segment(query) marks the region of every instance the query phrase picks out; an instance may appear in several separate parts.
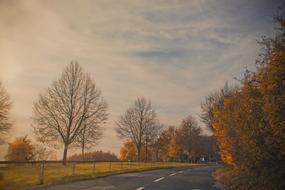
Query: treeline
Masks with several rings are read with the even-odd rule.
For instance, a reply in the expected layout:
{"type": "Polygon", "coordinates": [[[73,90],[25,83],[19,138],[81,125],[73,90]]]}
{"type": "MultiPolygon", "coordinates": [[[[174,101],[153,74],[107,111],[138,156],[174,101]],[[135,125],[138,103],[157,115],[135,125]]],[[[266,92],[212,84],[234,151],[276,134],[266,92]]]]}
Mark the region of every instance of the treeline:
{"type": "Polygon", "coordinates": [[[273,38],[265,38],[260,42],[263,51],[258,60],[255,72],[246,71],[241,80],[241,86],[230,87],[227,85],[219,91],[208,96],[202,104],[203,113],[202,118],[207,125],[212,128],[217,140],[222,160],[226,165],[232,166],[220,174],[220,180],[224,182],[229,189],[264,189],[268,190],[285,189],[285,90],[285,18],[283,14],[275,19],[279,25],[276,34],[273,38]]]}
{"type": "MultiPolygon", "coordinates": [[[[86,152],[84,156],[84,160],[93,161],[119,161],[118,157],[113,153],[109,152],[99,151],[94,151],[90,152],[86,152]]],[[[68,157],[68,160],[83,160],[83,158],[81,154],[73,154],[72,156],[68,157]]]]}
{"type": "MultiPolygon", "coordinates": [[[[33,110],[34,114],[32,118],[33,119],[32,126],[35,137],[42,147],[42,155],[45,155],[43,149],[54,148],[58,148],[63,144],[63,160],[66,160],[69,148],[80,148],[82,153],[82,159],[84,159],[85,149],[90,149],[97,145],[102,136],[102,127],[105,123],[108,117],[107,110],[107,104],[101,94],[100,90],[95,84],[88,73],[84,73],[82,69],[77,62],[71,62],[71,64],[64,69],[60,78],[52,83],[52,85],[39,95],[38,100],[34,103],[33,110]]],[[[9,144],[9,150],[6,159],[11,160],[25,160],[38,159],[34,151],[40,150],[34,146],[27,137],[18,137],[14,142],[9,144]]],[[[10,118],[10,109],[12,104],[8,94],[0,82],[0,143],[5,143],[12,125],[10,118]]]]}
{"type": "Polygon", "coordinates": [[[136,160],[145,161],[181,161],[188,162],[211,161],[216,161],[218,158],[215,140],[212,136],[205,136],[201,135],[201,128],[194,118],[189,116],[183,120],[180,126],[176,128],[175,126],[165,127],[161,126],[154,136],[147,141],[147,143],[142,143],[140,156],[138,159],[138,151],[136,146],[134,142],[130,139],[123,144],[120,151],[120,160],[128,160],[132,161],[136,160]]]}
{"type": "MultiPolygon", "coordinates": [[[[9,143],[7,154],[6,153],[5,159],[11,161],[21,161],[42,160],[57,160],[57,154],[55,150],[44,146],[38,143],[32,143],[31,139],[29,139],[27,135],[23,137],[17,137],[13,142],[9,143]]],[[[86,152],[83,158],[82,154],[72,154],[74,155],[68,157],[68,160],[73,160],[106,161],[119,161],[118,157],[113,153],[109,152],[105,152],[100,150],[98,151],[86,152]]]]}
{"type": "MultiPolygon", "coordinates": [[[[107,155],[102,152],[91,152],[85,153],[85,150],[94,148],[102,137],[102,127],[108,119],[107,104],[101,93],[100,89],[95,84],[88,73],[85,73],[77,62],[71,62],[71,64],[64,69],[59,79],[53,82],[49,88],[44,92],[40,94],[33,107],[33,117],[32,128],[37,141],[40,143],[36,148],[27,137],[20,137],[10,144],[6,158],[8,160],[21,160],[48,159],[52,149],[57,149],[63,146],[62,160],[66,160],[69,148],[77,148],[81,149],[81,160],[90,159],[99,158],[101,154],[104,158],[118,160],[114,155],[107,155]]],[[[122,160],[151,161],[156,161],[160,160],[167,161],[197,161],[202,158],[209,160],[214,156],[211,149],[213,142],[210,138],[201,136],[201,129],[197,122],[191,117],[186,118],[179,128],[170,127],[166,130],[158,121],[157,114],[153,108],[150,100],[140,96],[126,111],[116,122],[116,131],[120,137],[127,140],[126,147],[130,146],[134,147],[135,152],[132,157],[124,156],[122,160]]],[[[9,134],[9,130],[12,125],[9,118],[9,111],[11,106],[11,102],[8,94],[0,82],[0,140],[4,140],[5,134],[9,134]]],[[[73,155],[72,158],[79,159],[79,155],[73,155]]],[[[124,148],[129,152],[130,148],[124,148]]]]}
{"type": "Polygon", "coordinates": [[[5,143],[5,137],[7,137],[10,129],[12,125],[10,117],[10,111],[12,103],[11,101],[8,93],[0,81],[0,145],[5,143]]]}
{"type": "Polygon", "coordinates": [[[39,160],[56,160],[57,156],[55,151],[44,146],[38,143],[32,143],[32,141],[27,137],[29,136],[25,136],[23,137],[17,137],[13,142],[9,143],[7,154],[6,153],[5,159],[11,161],[20,161],[39,160]]]}

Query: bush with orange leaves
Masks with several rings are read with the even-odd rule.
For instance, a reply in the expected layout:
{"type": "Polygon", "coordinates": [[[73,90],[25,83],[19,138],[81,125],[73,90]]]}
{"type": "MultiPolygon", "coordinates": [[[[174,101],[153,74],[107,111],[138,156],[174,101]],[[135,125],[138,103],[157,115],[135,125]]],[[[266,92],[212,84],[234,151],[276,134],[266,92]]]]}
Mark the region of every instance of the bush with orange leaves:
{"type": "Polygon", "coordinates": [[[35,153],[34,155],[35,148],[32,144],[30,139],[26,136],[22,137],[18,137],[14,142],[10,143],[9,142],[8,152],[6,156],[5,155],[6,160],[13,161],[25,161],[34,160],[35,158],[35,153]]]}

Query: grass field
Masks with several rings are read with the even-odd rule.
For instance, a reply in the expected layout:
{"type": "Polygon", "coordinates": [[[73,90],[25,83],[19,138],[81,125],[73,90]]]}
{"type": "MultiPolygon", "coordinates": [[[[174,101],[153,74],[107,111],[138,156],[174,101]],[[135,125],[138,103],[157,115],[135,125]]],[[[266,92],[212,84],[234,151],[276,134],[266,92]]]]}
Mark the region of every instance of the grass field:
{"type": "MultiPolygon", "coordinates": [[[[79,163],[75,164],[71,163],[67,163],[65,166],[60,163],[48,163],[44,165],[43,185],[62,183],[75,180],[97,178],[95,177],[108,175],[116,173],[126,172],[147,170],[151,169],[169,167],[175,167],[190,166],[190,163],[158,162],[153,163],[135,162],[99,162],[95,163],[79,163]]],[[[41,177],[41,164],[19,164],[17,165],[12,165],[4,166],[0,167],[1,179],[0,185],[2,189],[9,190],[18,190],[27,189],[35,186],[40,185],[41,177]]]]}

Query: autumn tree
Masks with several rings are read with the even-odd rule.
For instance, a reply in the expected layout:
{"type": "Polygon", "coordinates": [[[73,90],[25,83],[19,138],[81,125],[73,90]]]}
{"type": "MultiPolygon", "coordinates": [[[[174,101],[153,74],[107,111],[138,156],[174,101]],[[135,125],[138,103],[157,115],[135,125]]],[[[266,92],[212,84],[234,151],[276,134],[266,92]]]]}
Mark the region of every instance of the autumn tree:
{"type": "Polygon", "coordinates": [[[11,123],[9,117],[9,113],[11,105],[11,102],[9,96],[7,92],[4,88],[1,82],[0,83],[0,143],[1,145],[4,141],[4,136],[8,135],[7,134],[7,133],[11,127],[11,123]]]}
{"type": "Polygon", "coordinates": [[[133,142],[131,141],[126,141],[123,145],[120,150],[120,159],[124,161],[132,161],[136,160],[137,156],[136,155],[136,148],[133,142]]]}
{"type": "Polygon", "coordinates": [[[28,139],[28,136],[23,136],[25,137],[19,137],[15,139],[16,140],[11,143],[9,143],[8,152],[6,156],[5,155],[6,160],[13,161],[25,161],[34,160],[35,158],[34,152],[35,148],[32,144],[30,139],[28,139]]]}
{"type": "Polygon", "coordinates": [[[204,101],[201,104],[201,108],[202,112],[200,116],[201,121],[205,124],[208,129],[213,130],[214,114],[214,108],[220,104],[221,104],[221,101],[220,94],[217,92],[213,93],[212,93],[206,97],[204,101]]]}
{"type": "MultiPolygon", "coordinates": [[[[161,127],[156,137],[150,140],[148,149],[142,149],[141,154],[140,160],[147,161],[151,160],[162,161],[198,161],[202,157],[206,158],[207,160],[216,159],[217,157],[216,143],[211,136],[202,136],[200,133],[200,128],[198,124],[193,117],[188,117],[183,120],[182,124],[178,127],[171,126],[167,127],[161,127]]],[[[130,140],[130,141],[125,142],[121,148],[120,152],[122,160],[134,160],[137,155],[135,143],[130,140]]]]}
{"type": "Polygon", "coordinates": [[[273,38],[264,38],[261,43],[263,51],[257,64],[257,70],[243,80],[242,94],[251,112],[248,113],[247,121],[246,125],[241,125],[243,131],[247,131],[242,137],[246,136],[246,139],[255,139],[244,143],[243,150],[250,152],[250,156],[247,161],[241,160],[240,165],[247,169],[247,170],[253,177],[257,176],[261,173],[262,182],[260,181],[256,184],[259,185],[266,184],[266,189],[284,189],[285,187],[284,179],[285,175],[283,171],[285,170],[284,161],[285,163],[285,119],[284,117],[285,111],[285,32],[285,16],[283,12],[275,18],[278,24],[278,30],[273,38]],[[255,145],[253,150],[249,145],[253,144],[255,145]]]}
{"type": "Polygon", "coordinates": [[[210,124],[217,139],[222,159],[224,163],[233,167],[235,172],[233,177],[227,177],[228,185],[230,189],[285,189],[284,177],[285,165],[285,120],[284,116],[285,112],[285,23],[285,18],[284,13],[275,18],[279,24],[278,32],[274,38],[265,38],[260,42],[263,48],[262,53],[257,62],[256,72],[252,72],[247,70],[244,75],[238,88],[225,88],[219,92],[215,98],[207,99],[207,104],[203,108],[206,124],[210,124]]]}
{"type": "Polygon", "coordinates": [[[182,151],[181,146],[180,148],[177,142],[178,140],[177,134],[177,130],[174,130],[172,135],[170,139],[169,145],[167,147],[167,152],[168,160],[175,161],[179,161],[181,157],[182,151]]]}
{"type": "MultiPolygon", "coordinates": [[[[215,117],[214,116],[214,109],[217,109],[222,108],[223,104],[223,98],[229,94],[231,90],[231,88],[228,84],[228,82],[226,82],[223,88],[222,88],[218,91],[212,93],[206,97],[204,101],[201,102],[201,108],[202,112],[200,116],[201,121],[205,124],[208,129],[213,130],[213,125],[215,117]]],[[[237,88],[236,86],[235,88],[237,88]]]]}
{"type": "Polygon", "coordinates": [[[158,160],[165,161],[173,160],[173,159],[177,158],[178,154],[179,151],[178,151],[176,135],[176,130],[174,126],[170,126],[168,127],[163,129],[160,133],[156,143],[157,148],[156,152],[158,160]]]}
{"type": "MultiPolygon", "coordinates": [[[[169,150],[170,144],[170,142],[174,135],[175,131],[174,127],[168,127],[170,128],[165,128],[159,132],[155,138],[150,140],[148,149],[144,148],[141,151],[141,155],[140,160],[147,161],[148,161],[152,158],[158,161],[166,161],[170,160],[169,150]],[[148,156],[145,155],[147,154],[148,156]]],[[[124,143],[120,150],[120,155],[121,160],[131,160],[133,161],[137,159],[137,153],[135,143],[130,140],[124,143]]]]}
{"type": "Polygon", "coordinates": [[[189,116],[183,120],[180,127],[177,131],[177,144],[182,148],[185,153],[187,153],[188,158],[197,157],[197,151],[199,143],[200,138],[199,140],[201,129],[194,117],[190,116],[189,116]]]}
{"type": "Polygon", "coordinates": [[[177,130],[174,126],[170,126],[168,127],[163,127],[160,132],[159,131],[158,137],[154,142],[153,147],[155,154],[156,160],[163,161],[178,160],[180,156],[181,150],[178,146],[177,141],[177,130]]]}
{"type": "Polygon", "coordinates": [[[34,124],[33,126],[34,132],[39,141],[50,145],[51,144],[59,141],[64,144],[63,160],[66,160],[69,146],[74,143],[79,141],[85,145],[86,142],[93,142],[98,140],[97,138],[93,138],[98,128],[96,128],[106,120],[106,110],[107,106],[106,103],[102,97],[100,91],[91,78],[89,74],[85,74],[77,62],[72,62],[69,66],[65,68],[60,78],[51,85],[44,94],[40,94],[38,101],[34,105],[34,124]],[[83,140],[79,137],[84,135],[83,140]]]}
{"type": "Polygon", "coordinates": [[[150,160],[152,156],[152,152],[156,151],[155,150],[155,144],[159,137],[160,132],[163,127],[163,125],[157,122],[158,123],[156,123],[148,128],[145,133],[143,138],[144,140],[143,145],[144,143],[144,161],[148,161],[150,160]]]}
{"type": "Polygon", "coordinates": [[[223,162],[230,165],[234,165],[234,155],[233,142],[230,136],[235,136],[232,134],[232,124],[234,124],[227,114],[229,112],[225,108],[225,103],[231,99],[237,90],[237,87],[231,87],[226,83],[223,88],[207,97],[205,101],[201,104],[202,112],[201,118],[208,128],[209,128],[213,131],[214,135],[217,139],[218,146],[220,151],[220,155],[223,162]]]}
{"type": "Polygon", "coordinates": [[[202,113],[200,116],[202,122],[212,131],[218,145],[219,153],[220,151],[220,156],[223,162],[230,165],[234,165],[234,152],[232,139],[230,138],[230,132],[234,123],[230,118],[226,116],[228,112],[224,107],[225,102],[229,102],[229,99],[233,98],[233,94],[238,90],[238,87],[230,87],[226,81],[226,83],[223,88],[216,92],[212,93],[208,96],[205,99],[201,104],[202,113]],[[226,120],[228,123],[228,125],[225,125],[226,120]]]}
{"type": "Polygon", "coordinates": [[[135,143],[137,154],[137,160],[140,161],[141,155],[141,149],[143,145],[144,139],[156,123],[157,123],[156,118],[156,114],[153,108],[152,107],[150,100],[146,100],[144,97],[140,97],[142,98],[138,98],[135,102],[134,105],[127,109],[127,110],[124,115],[122,115],[116,123],[117,127],[116,126],[116,131],[121,138],[128,139],[135,143]]]}

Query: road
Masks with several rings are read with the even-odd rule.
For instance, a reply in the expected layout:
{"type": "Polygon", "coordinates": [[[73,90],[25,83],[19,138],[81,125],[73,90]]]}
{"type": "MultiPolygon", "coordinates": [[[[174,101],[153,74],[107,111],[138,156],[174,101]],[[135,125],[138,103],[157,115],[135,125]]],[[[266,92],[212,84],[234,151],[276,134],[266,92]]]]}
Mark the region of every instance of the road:
{"type": "Polygon", "coordinates": [[[178,168],[174,168],[154,170],[137,173],[129,173],[94,179],[92,180],[88,180],[59,185],[42,188],[40,189],[51,190],[200,190],[215,190],[214,183],[212,177],[212,173],[218,166],[201,166],[178,168]]]}

